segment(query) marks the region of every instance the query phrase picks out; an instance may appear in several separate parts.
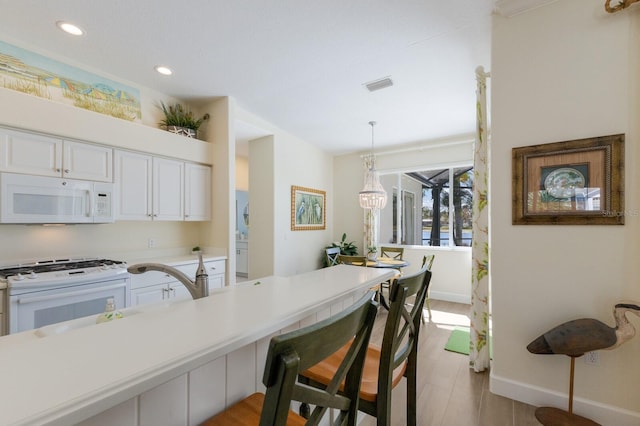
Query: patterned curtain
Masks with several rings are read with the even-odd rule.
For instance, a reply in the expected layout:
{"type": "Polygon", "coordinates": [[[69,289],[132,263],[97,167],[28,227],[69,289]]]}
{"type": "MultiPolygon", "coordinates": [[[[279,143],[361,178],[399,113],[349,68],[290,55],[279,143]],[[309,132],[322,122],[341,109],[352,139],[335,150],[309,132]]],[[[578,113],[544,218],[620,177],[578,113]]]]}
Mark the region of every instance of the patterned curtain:
{"type": "Polygon", "coordinates": [[[473,242],[472,253],[472,284],[470,334],[470,366],[476,372],[481,372],[489,367],[490,357],[489,346],[490,342],[489,335],[489,228],[489,201],[488,182],[489,166],[486,109],[486,79],[490,75],[484,72],[483,66],[479,66],[476,70],[477,86],[477,101],[476,105],[477,119],[477,127],[474,151],[474,177],[472,223],[473,242]]]}

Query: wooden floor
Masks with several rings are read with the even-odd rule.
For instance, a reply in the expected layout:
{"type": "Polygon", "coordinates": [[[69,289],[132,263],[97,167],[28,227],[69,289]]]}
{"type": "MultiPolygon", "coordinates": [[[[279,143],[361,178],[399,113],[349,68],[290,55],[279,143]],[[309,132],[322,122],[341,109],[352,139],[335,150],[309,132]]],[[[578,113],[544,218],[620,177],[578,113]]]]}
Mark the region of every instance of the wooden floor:
{"type": "MultiPolygon", "coordinates": [[[[489,388],[489,373],[475,373],[469,367],[467,355],[445,351],[444,347],[453,328],[458,325],[469,326],[469,305],[432,300],[431,305],[433,321],[424,323],[421,329],[418,368],[418,405],[417,424],[422,426],[535,426],[541,424],[534,418],[534,407],[490,393],[489,388]]],[[[404,381],[393,391],[392,426],[406,426],[406,411],[405,404],[406,386],[404,381]]],[[[381,308],[372,340],[379,344],[382,336],[382,328],[386,319],[386,311],[381,308]]],[[[374,419],[368,416],[361,422],[361,426],[371,426],[376,424],[374,419]]]]}

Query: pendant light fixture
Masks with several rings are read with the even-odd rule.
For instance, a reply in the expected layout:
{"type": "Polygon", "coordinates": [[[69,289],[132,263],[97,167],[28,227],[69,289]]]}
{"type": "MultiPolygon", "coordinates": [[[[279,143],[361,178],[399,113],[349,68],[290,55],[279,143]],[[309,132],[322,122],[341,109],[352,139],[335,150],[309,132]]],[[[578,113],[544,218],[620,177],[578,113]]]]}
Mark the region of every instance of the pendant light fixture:
{"type": "Polygon", "coordinates": [[[369,159],[369,168],[365,176],[365,185],[362,191],[359,192],[359,202],[361,207],[365,209],[381,209],[385,207],[387,200],[387,194],[380,182],[378,173],[375,169],[374,140],[374,127],[377,123],[373,120],[368,123],[371,127],[372,135],[372,142],[371,153],[369,159]]]}

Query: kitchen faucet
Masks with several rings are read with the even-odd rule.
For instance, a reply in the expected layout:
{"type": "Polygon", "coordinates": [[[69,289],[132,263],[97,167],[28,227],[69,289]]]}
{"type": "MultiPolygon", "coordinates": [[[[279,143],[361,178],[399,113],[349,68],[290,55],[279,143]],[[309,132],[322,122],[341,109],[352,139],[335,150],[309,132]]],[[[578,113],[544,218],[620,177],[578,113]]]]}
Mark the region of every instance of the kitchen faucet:
{"type": "Polygon", "coordinates": [[[209,295],[208,288],[208,275],[203,263],[202,254],[198,252],[199,262],[195,277],[195,281],[193,281],[184,273],[168,265],[156,263],[142,263],[133,265],[128,267],[127,272],[135,274],[141,274],[150,271],[156,271],[163,272],[175,278],[187,288],[194,300],[205,297],[209,295]]]}

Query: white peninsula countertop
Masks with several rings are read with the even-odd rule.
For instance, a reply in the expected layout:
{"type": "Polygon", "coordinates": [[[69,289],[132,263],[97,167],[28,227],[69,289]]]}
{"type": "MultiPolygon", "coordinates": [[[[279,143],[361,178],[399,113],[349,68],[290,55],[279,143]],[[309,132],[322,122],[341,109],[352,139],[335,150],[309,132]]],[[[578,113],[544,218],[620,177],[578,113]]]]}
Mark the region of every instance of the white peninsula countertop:
{"type": "Polygon", "coordinates": [[[38,337],[31,331],[0,337],[0,425],[74,424],[110,408],[249,343],[265,337],[330,305],[339,299],[387,280],[395,273],[391,270],[340,265],[290,277],[266,277],[216,291],[206,298],[141,308],[140,312],[115,321],[73,329],[64,333],[38,337]]]}

